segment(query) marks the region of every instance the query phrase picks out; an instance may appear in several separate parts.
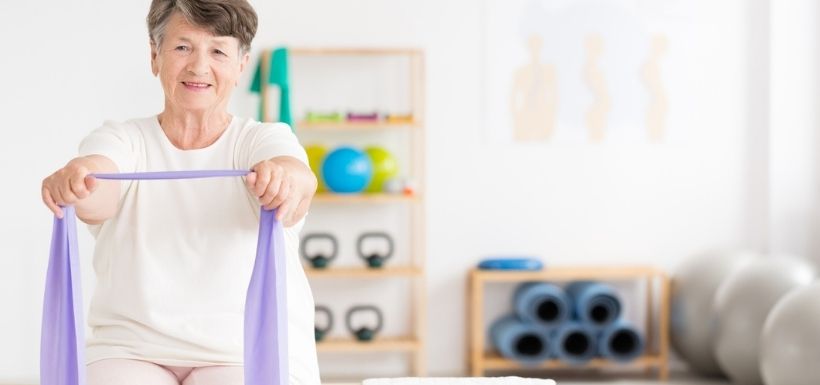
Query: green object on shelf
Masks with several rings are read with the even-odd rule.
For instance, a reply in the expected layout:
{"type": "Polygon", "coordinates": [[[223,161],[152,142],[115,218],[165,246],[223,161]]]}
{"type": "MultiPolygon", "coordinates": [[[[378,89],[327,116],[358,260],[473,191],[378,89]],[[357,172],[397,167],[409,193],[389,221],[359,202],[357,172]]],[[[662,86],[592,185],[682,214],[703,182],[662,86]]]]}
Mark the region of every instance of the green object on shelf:
{"type": "Polygon", "coordinates": [[[373,175],[365,191],[372,193],[384,192],[384,183],[389,180],[397,176],[399,171],[398,164],[394,156],[387,150],[382,147],[376,146],[369,146],[364,149],[365,153],[369,156],[373,165],[373,175]]]}
{"type": "MultiPolygon", "coordinates": [[[[279,121],[288,124],[293,130],[293,124],[290,105],[290,92],[288,64],[288,52],[287,48],[278,48],[271,53],[270,68],[270,72],[267,77],[267,85],[277,85],[280,89],[280,96],[279,121]]],[[[256,68],[252,82],[250,91],[256,93],[261,93],[262,86],[261,73],[261,66],[262,60],[260,60],[256,68]]],[[[259,113],[259,119],[261,122],[264,118],[262,113],[263,109],[260,102],[259,113]]]]}
{"type": "Polygon", "coordinates": [[[305,116],[305,121],[308,123],[340,123],[344,121],[344,117],[341,113],[337,112],[328,112],[324,113],[318,112],[307,112],[305,116]]]}

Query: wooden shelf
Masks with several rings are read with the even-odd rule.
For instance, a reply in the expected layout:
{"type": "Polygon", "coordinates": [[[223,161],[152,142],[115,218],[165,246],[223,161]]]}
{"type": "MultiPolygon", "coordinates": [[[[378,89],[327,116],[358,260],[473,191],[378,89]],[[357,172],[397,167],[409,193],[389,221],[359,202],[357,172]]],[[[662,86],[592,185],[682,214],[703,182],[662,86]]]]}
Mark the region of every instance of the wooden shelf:
{"type": "Polygon", "coordinates": [[[380,121],[376,122],[303,122],[295,123],[295,128],[297,132],[304,131],[343,131],[347,132],[352,131],[378,131],[388,129],[410,129],[419,127],[421,125],[417,121],[402,123],[397,123],[380,121]]]}
{"type": "Polygon", "coordinates": [[[371,194],[367,193],[339,194],[335,193],[322,192],[315,195],[312,202],[315,203],[387,203],[406,202],[410,203],[419,201],[420,199],[419,195],[376,193],[371,194]]]}
{"type": "Polygon", "coordinates": [[[555,359],[548,360],[536,365],[523,365],[519,362],[502,357],[495,353],[487,352],[484,357],[484,368],[487,370],[504,370],[527,369],[568,369],[587,368],[591,369],[610,368],[648,367],[658,367],[662,366],[662,359],[656,355],[647,355],[640,357],[628,362],[621,363],[609,360],[598,358],[594,358],[582,365],[574,365],[555,359]]]}
{"type": "Polygon", "coordinates": [[[506,282],[554,280],[601,280],[624,279],[647,278],[661,276],[666,276],[666,272],[650,267],[629,267],[625,268],[617,267],[557,267],[551,268],[547,267],[539,271],[514,271],[492,270],[483,270],[477,269],[473,271],[474,277],[483,281],[506,282]]]}
{"type": "Polygon", "coordinates": [[[422,346],[417,339],[409,337],[388,337],[384,338],[378,338],[372,341],[364,342],[348,338],[330,338],[316,343],[318,352],[412,352],[418,351],[422,346]]]}
{"type": "Polygon", "coordinates": [[[384,278],[407,277],[417,277],[422,276],[422,270],[417,267],[398,266],[394,267],[389,266],[379,269],[375,269],[364,267],[329,267],[325,269],[315,269],[305,265],[305,271],[308,277],[323,278],[384,278]]]}

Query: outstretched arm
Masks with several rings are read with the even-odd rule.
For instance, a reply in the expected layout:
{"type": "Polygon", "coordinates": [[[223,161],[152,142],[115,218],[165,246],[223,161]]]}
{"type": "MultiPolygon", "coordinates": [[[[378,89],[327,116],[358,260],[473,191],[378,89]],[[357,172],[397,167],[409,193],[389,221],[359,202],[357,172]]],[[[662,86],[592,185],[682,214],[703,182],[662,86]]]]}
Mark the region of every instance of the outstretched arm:
{"type": "Polygon", "coordinates": [[[72,159],[63,167],[47,177],[43,180],[41,192],[43,201],[50,210],[59,218],[63,218],[63,212],[60,206],[73,205],[79,219],[88,224],[98,224],[116,215],[120,191],[120,185],[118,181],[106,181],[98,180],[89,174],[96,173],[117,173],[118,169],[114,162],[102,155],[90,155],[72,159]]]}

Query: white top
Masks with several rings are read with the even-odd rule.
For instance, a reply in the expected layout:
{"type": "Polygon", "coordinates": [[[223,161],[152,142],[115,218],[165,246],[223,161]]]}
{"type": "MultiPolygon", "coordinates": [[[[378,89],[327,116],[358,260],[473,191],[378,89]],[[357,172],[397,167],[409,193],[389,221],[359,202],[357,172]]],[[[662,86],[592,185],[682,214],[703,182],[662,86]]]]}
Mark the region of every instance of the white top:
{"type": "MultiPolygon", "coordinates": [[[[248,191],[241,177],[177,180],[123,181],[120,208],[115,217],[90,228],[97,241],[93,261],[97,281],[88,318],[92,333],[87,342],[88,363],[107,358],[139,359],[172,366],[200,366],[212,364],[241,365],[243,360],[243,325],[244,303],[256,253],[260,204],[248,191]]],[[[87,136],[80,145],[80,155],[98,154],[110,158],[122,172],[228,169],[249,169],[258,162],[276,156],[292,156],[308,164],[305,152],[287,125],[262,123],[234,117],[228,128],[215,143],[203,149],[180,150],[169,141],[155,116],[121,123],[107,122],[87,136]]],[[[290,370],[291,384],[320,384],[314,338],[314,301],[297,252],[302,222],[284,230],[287,256],[287,284],[290,370]]]]}

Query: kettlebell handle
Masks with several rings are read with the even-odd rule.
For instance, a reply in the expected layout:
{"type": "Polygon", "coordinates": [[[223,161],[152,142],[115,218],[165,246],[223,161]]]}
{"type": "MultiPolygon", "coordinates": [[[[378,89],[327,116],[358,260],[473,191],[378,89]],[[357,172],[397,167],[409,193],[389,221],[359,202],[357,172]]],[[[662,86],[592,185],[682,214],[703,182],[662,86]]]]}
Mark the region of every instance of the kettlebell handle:
{"type": "Polygon", "coordinates": [[[330,309],[326,306],[320,305],[315,305],[315,313],[319,314],[320,313],[326,315],[327,325],[323,328],[316,327],[319,331],[323,332],[327,332],[332,328],[334,321],[333,315],[330,309]]]}
{"type": "Polygon", "coordinates": [[[322,239],[330,240],[332,246],[332,250],[329,256],[327,257],[328,261],[332,260],[336,258],[338,254],[338,242],[336,238],[332,234],[328,233],[314,233],[303,236],[300,247],[300,254],[302,258],[312,262],[316,257],[311,257],[307,255],[307,247],[310,241],[322,239]]]}
{"type": "Polygon", "coordinates": [[[367,260],[368,256],[364,253],[363,246],[365,241],[370,238],[380,238],[386,240],[388,246],[388,250],[383,257],[384,260],[388,259],[393,256],[394,250],[394,243],[392,237],[385,232],[367,232],[360,235],[357,240],[357,253],[361,259],[367,260]]]}
{"type": "Polygon", "coordinates": [[[378,333],[383,327],[383,315],[380,309],[375,306],[371,305],[358,305],[352,307],[347,311],[346,316],[346,325],[348,329],[351,333],[355,334],[357,330],[353,327],[352,323],[353,315],[356,313],[368,311],[373,312],[376,316],[377,320],[376,324],[373,328],[372,331],[374,335],[378,333]]]}

